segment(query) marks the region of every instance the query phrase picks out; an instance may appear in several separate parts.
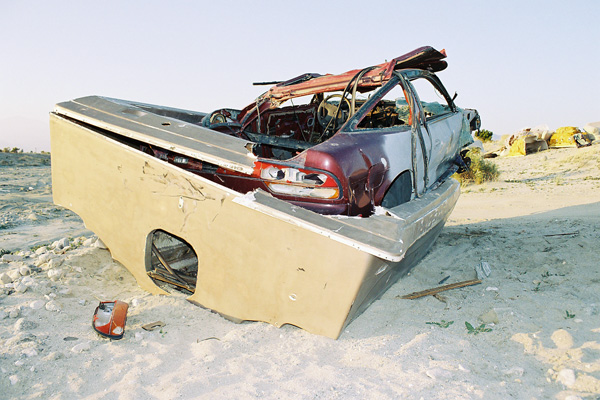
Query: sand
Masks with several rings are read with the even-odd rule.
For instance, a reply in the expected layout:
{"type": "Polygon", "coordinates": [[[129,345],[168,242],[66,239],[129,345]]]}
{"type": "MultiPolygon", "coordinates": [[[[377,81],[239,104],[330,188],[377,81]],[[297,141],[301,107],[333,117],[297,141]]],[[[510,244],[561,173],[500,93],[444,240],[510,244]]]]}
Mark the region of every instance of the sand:
{"type": "Polygon", "coordinates": [[[338,341],[314,335],[292,326],[277,328],[257,321],[235,324],[210,311],[188,303],[183,295],[153,296],[142,291],[125,268],[114,261],[76,215],[51,203],[50,172],[46,155],[0,155],[0,248],[11,251],[0,262],[0,298],[0,398],[90,399],[239,398],[300,399],[324,398],[379,399],[580,399],[600,397],[600,255],[600,143],[587,148],[551,150],[523,157],[494,159],[502,172],[497,182],[464,187],[460,200],[433,249],[419,264],[346,328],[338,341]],[[123,300],[130,304],[125,336],[120,342],[101,338],[91,329],[91,318],[99,300],[123,300]],[[475,278],[475,266],[484,260],[491,266],[491,275],[480,284],[414,300],[399,299],[400,295],[437,286],[445,277],[449,283],[475,278]],[[167,324],[161,329],[148,332],[141,325],[160,320],[167,324]],[[466,321],[476,332],[468,332],[466,321]]]}

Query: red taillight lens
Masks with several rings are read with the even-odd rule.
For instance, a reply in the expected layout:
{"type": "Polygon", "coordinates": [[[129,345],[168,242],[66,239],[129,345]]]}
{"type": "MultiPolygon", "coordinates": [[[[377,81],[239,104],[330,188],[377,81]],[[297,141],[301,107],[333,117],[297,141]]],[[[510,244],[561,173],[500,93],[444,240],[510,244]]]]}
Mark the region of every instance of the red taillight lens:
{"type": "Polygon", "coordinates": [[[339,199],[341,191],[338,183],[332,175],[322,171],[279,165],[262,163],[258,162],[257,167],[260,178],[264,180],[268,188],[274,193],[288,196],[327,199],[339,199]]]}

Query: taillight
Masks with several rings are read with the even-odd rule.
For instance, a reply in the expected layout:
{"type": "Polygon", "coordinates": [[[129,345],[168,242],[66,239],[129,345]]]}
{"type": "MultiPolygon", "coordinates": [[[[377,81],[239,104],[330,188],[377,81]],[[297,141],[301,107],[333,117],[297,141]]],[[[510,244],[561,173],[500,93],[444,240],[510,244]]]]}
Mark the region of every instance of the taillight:
{"type": "Polygon", "coordinates": [[[322,171],[314,170],[262,163],[258,163],[260,168],[260,178],[264,180],[267,186],[273,193],[290,196],[326,199],[338,199],[340,195],[340,188],[338,183],[335,178],[331,175],[322,171]]]}

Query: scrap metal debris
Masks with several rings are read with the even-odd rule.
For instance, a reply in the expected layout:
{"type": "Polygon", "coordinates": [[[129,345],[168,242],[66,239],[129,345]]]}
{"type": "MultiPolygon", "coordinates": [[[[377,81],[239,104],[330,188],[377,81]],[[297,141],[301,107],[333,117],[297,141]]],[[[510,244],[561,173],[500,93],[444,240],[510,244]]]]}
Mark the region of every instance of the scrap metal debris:
{"type": "Polygon", "coordinates": [[[147,331],[152,331],[156,329],[164,327],[166,325],[164,322],[160,321],[156,321],[156,322],[149,323],[142,326],[142,330],[143,329],[147,331]]]}
{"type": "Polygon", "coordinates": [[[579,231],[573,231],[575,232],[564,233],[550,234],[542,235],[545,237],[549,237],[566,236],[575,236],[579,235],[579,231]]]}
{"type": "Polygon", "coordinates": [[[92,325],[95,331],[101,335],[108,338],[117,340],[123,337],[127,317],[128,303],[117,300],[115,301],[110,301],[100,302],[94,313],[93,318],[92,325]]]}
{"type": "Polygon", "coordinates": [[[442,286],[417,292],[414,292],[407,295],[401,296],[396,296],[396,298],[405,299],[414,299],[430,295],[434,295],[441,292],[453,289],[458,288],[479,284],[483,281],[480,279],[474,279],[472,280],[463,281],[442,286]]]}

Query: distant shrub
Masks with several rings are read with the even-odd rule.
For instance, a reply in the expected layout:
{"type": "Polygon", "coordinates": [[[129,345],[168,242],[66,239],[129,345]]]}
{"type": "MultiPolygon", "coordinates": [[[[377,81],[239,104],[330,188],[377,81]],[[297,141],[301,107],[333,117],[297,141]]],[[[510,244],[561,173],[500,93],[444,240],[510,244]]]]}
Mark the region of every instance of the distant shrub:
{"type": "Polygon", "coordinates": [[[470,149],[466,155],[471,161],[470,169],[465,172],[452,176],[461,182],[461,185],[468,183],[480,184],[487,181],[492,181],[497,179],[500,173],[498,170],[497,165],[491,161],[484,159],[479,148],[470,149]]]}
{"type": "Polygon", "coordinates": [[[491,141],[493,136],[493,132],[488,130],[482,129],[481,129],[476,133],[476,137],[480,139],[482,142],[491,141]]]}
{"type": "Polygon", "coordinates": [[[8,153],[23,153],[23,150],[17,147],[9,148],[10,147],[6,147],[2,149],[1,152],[8,153]]]}

